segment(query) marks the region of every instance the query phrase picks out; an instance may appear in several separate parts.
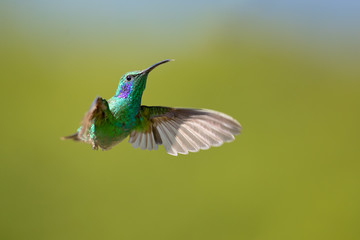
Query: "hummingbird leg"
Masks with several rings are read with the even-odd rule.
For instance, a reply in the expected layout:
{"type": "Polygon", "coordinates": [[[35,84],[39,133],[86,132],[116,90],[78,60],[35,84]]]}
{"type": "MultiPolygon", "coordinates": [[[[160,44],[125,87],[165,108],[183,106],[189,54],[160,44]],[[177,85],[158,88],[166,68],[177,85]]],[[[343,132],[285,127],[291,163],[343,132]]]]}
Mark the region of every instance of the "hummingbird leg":
{"type": "Polygon", "coordinates": [[[98,146],[94,141],[92,144],[92,149],[94,150],[98,150],[98,146]]]}

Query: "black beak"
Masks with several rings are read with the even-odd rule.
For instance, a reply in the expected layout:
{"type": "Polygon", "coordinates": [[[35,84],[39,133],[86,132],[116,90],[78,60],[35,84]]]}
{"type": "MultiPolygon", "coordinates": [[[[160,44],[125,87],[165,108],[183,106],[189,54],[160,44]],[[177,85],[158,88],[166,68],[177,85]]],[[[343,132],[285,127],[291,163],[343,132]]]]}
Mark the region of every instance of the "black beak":
{"type": "Polygon", "coordinates": [[[146,73],[148,73],[158,66],[164,63],[171,61],[174,61],[171,59],[167,59],[162,61],[161,61],[141,71],[141,74],[146,73]]]}

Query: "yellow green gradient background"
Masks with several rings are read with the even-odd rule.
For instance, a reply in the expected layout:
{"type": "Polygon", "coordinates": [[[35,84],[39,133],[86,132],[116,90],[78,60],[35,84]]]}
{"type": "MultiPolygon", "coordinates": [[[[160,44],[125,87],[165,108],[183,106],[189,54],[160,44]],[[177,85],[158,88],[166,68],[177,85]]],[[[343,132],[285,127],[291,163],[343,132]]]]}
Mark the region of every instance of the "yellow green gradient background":
{"type": "Polygon", "coordinates": [[[359,152],[360,88],[360,50],[357,12],[360,8],[356,1],[250,1],[186,1],[182,2],[144,1],[128,3],[119,1],[56,1],[2,1],[0,5],[1,94],[0,239],[217,239],[360,239],[360,156],[359,152]],[[150,74],[143,100],[143,104],[214,109],[231,115],[243,125],[243,132],[233,143],[197,153],[176,157],[168,156],[163,148],[152,152],[134,149],[125,141],[109,151],[93,151],[89,145],[67,141],[60,141],[60,137],[74,132],[95,96],[110,98],[115,92],[120,76],[128,71],[142,69],[166,58],[177,59],[158,68],[150,74]]]}

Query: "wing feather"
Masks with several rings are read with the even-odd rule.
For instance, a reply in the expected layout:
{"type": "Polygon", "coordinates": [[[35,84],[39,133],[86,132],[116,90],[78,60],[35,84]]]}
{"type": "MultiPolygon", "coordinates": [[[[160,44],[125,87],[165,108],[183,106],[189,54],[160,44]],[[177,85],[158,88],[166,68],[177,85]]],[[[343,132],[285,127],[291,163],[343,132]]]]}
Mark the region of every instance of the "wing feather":
{"type": "Polygon", "coordinates": [[[163,122],[164,128],[166,132],[171,144],[176,152],[183,154],[187,154],[189,152],[185,150],[184,149],[182,146],[182,142],[178,135],[177,130],[174,130],[168,120],[167,122],[163,122]]]}
{"type": "Polygon", "coordinates": [[[201,135],[199,135],[194,131],[193,131],[191,127],[184,123],[183,122],[182,124],[179,119],[174,120],[179,123],[180,121],[179,126],[181,126],[180,130],[184,132],[184,136],[185,134],[191,142],[192,141],[193,144],[196,148],[205,150],[209,148],[210,147],[207,143],[207,141],[205,141],[201,135]]]}
{"type": "MultiPolygon", "coordinates": [[[[110,119],[114,118],[109,108],[108,102],[104,99],[100,97],[96,97],[93,101],[89,109],[84,116],[81,123],[81,126],[76,133],[66,137],[61,138],[64,139],[72,139],[78,141],[83,141],[92,144],[93,149],[98,149],[99,145],[96,139],[90,137],[90,133],[92,126],[96,127],[102,124],[110,119]]],[[[103,146],[99,146],[103,149],[108,149],[103,146]]],[[[136,134],[135,132],[131,134],[136,134]]]]}
{"type": "Polygon", "coordinates": [[[164,146],[168,154],[172,155],[177,156],[177,153],[173,148],[171,144],[171,142],[168,135],[167,134],[165,130],[165,127],[161,124],[160,123],[157,127],[157,129],[159,133],[162,140],[164,146]]]}
{"type": "Polygon", "coordinates": [[[140,148],[143,150],[147,149],[147,133],[143,134],[140,135],[142,135],[141,138],[140,144],[140,148]]]}
{"type": "Polygon", "coordinates": [[[196,146],[195,142],[192,141],[184,131],[184,129],[177,123],[173,120],[170,120],[168,123],[175,133],[177,130],[177,136],[178,136],[181,143],[186,152],[185,154],[187,154],[187,151],[194,152],[198,151],[200,149],[196,146]]]}
{"type": "Polygon", "coordinates": [[[141,137],[142,139],[143,134],[139,133],[136,135],[136,138],[133,144],[133,147],[136,148],[140,147],[141,137]]]}
{"type": "Polygon", "coordinates": [[[157,145],[154,137],[154,133],[152,132],[150,132],[151,136],[151,140],[152,148],[151,150],[157,150],[158,149],[158,145],[157,145]]]}
{"type": "Polygon", "coordinates": [[[231,142],[236,138],[233,136],[239,134],[241,130],[241,125],[233,118],[225,114],[211,110],[201,109],[176,108],[160,107],[153,107],[141,106],[141,117],[142,121],[147,121],[148,125],[144,130],[134,130],[130,135],[129,141],[135,148],[140,147],[141,149],[156,150],[160,144],[164,146],[167,153],[176,156],[178,153],[183,154],[188,154],[188,152],[196,152],[202,149],[207,149],[213,146],[219,146],[226,142],[231,142]]]}

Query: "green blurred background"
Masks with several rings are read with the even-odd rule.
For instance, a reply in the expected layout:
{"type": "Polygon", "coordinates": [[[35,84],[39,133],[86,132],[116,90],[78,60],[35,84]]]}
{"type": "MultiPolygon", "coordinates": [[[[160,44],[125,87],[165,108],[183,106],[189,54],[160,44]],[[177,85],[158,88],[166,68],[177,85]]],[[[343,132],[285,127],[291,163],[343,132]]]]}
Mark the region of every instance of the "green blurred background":
{"type": "Polygon", "coordinates": [[[1,109],[0,214],[0,239],[281,239],[360,239],[359,145],[360,95],[360,47],[359,18],[360,4],[355,1],[240,1],[139,1],[135,2],[109,1],[12,1],[0,2],[1,97],[3,101],[1,109]],[[128,71],[145,68],[165,58],[177,59],[151,72],[143,99],[143,104],[208,108],[224,112],[236,118],[243,126],[243,132],[233,143],[184,156],[172,157],[162,149],[151,152],[134,149],[125,141],[109,151],[92,151],[90,145],[60,141],[60,137],[74,132],[95,96],[110,98],[115,92],[120,76],[128,71]]]}

